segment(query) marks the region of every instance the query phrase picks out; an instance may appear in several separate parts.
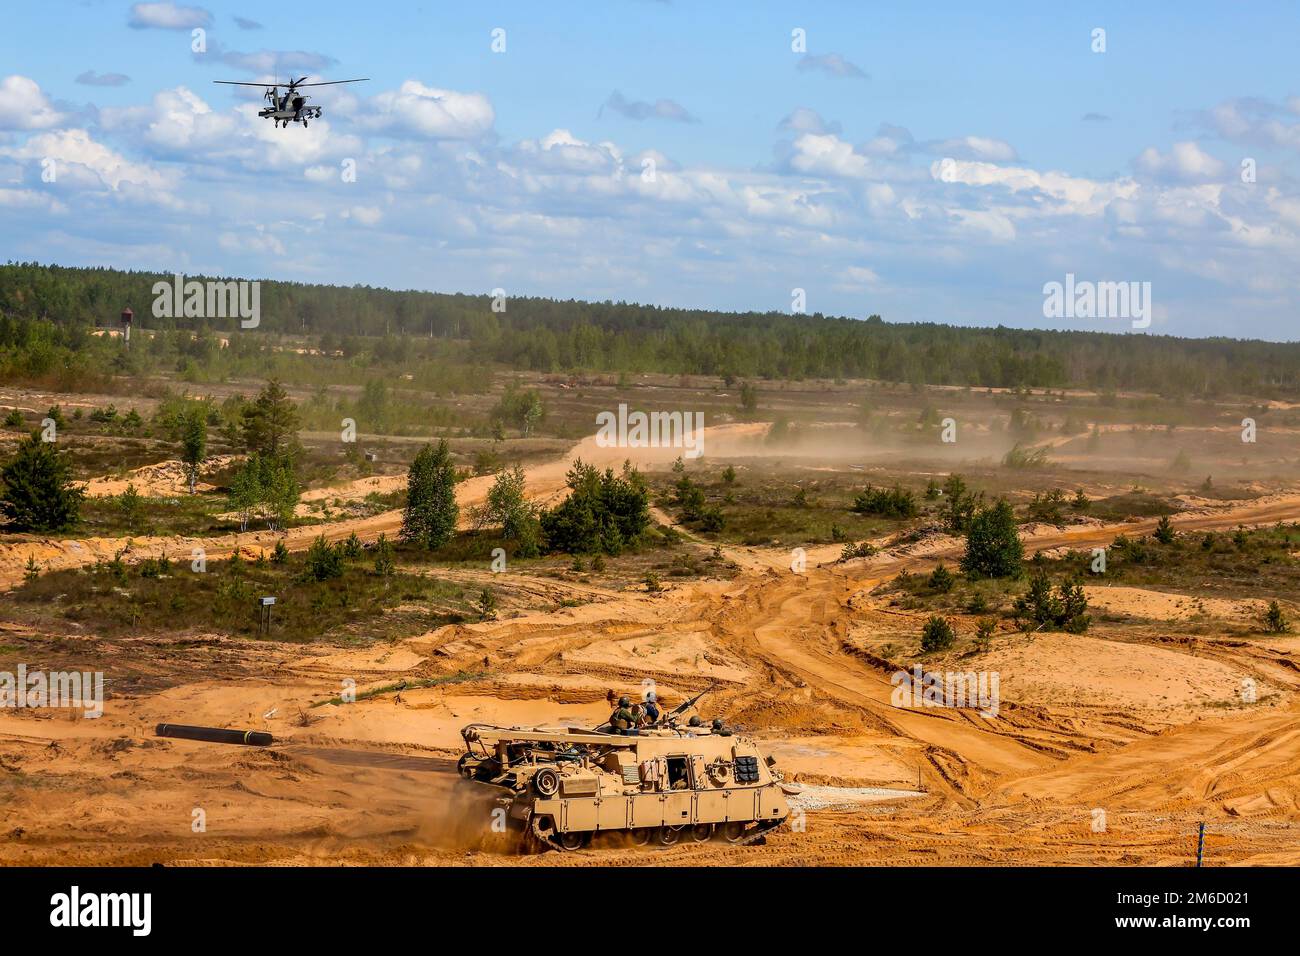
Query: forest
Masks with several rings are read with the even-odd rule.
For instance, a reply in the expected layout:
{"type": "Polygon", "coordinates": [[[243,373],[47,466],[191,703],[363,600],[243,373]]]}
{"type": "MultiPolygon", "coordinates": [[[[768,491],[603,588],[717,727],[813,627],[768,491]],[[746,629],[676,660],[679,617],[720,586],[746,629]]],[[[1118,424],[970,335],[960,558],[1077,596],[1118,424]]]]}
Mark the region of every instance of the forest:
{"type": "Polygon", "coordinates": [[[200,366],[215,348],[248,357],[266,352],[268,343],[304,342],[328,355],[362,359],[373,365],[417,359],[439,365],[439,381],[478,380],[475,368],[490,367],[547,372],[657,373],[712,375],[732,379],[865,379],[926,385],[1140,390],[1178,398],[1295,396],[1300,390],[1300,344],[1224,338],[1190,339],[1145,334],[951,326],[940,322],[892,323],[875,314],[863,319],[839,316],[678,309],[626,302],[509,298],[495,311],[492,296],[262,281],[261,323],[256,330],[240,330],[234,321],[154,317],[153,283],[172,279],[167,274],[9,262],[0,266],[0,376],[11,381],[44,381],[72,376],[83,384],[100,376],[139,373],[118,350],[98,348],[93,328],[116,328],[123,306],[135,310],[137,327],[177,334],[167,356],[181,373],[200,366]]]}

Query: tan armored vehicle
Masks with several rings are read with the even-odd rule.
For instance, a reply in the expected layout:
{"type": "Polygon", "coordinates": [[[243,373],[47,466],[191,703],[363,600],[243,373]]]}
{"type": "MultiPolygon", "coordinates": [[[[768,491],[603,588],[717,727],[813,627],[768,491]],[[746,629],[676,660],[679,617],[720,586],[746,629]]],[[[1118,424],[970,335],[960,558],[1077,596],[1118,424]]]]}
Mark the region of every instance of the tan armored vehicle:
{"type": "Polygon", "coordinates": [[[475,723],[461,730],[467,749],[458,764],[461,775],[506,789],[509,820],[548,846],[570,851],[585,846],[596,833],[625,833],[633,843],[672,845],[683,839],[701,842],[716,838],[738,844],[752,843],[782,823],[790,813],[778,773],[752,740],[704,725],[680,727],[670,718],[664,726],[644,728],[631,735],[607,727],[591,730],[564,727],[504,728],[475,723]]]}

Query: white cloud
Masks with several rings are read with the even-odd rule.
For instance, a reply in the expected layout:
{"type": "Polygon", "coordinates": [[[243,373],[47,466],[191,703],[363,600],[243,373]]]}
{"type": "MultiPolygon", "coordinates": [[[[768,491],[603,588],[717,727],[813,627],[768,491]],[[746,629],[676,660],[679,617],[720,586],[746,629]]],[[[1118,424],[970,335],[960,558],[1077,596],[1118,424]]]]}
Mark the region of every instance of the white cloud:
{"type": "Polygon", "coordinates": [[[146,165],[131,162],[110,148],[92,139],[87,130],[73,129],[56,131],[32,135],[21,147],[0,149],[0,155],[35,163],[47,159],[54,161],[57,181],[63,184],[117,190],[127,183],[151,190],[164,191],[171,188],[176,179],[146,165]]]}
{"type": "Polygon", "coordinates": [[[956,158],[983,160],[997,162],[1014,161],[1017,157],[1016,150],[1009,144],[1001,140],[967,135],[963,137],[952,138],[932,143],[926,145],[927,150],[933,154],[956,158]]]}
{"type": "Polygon", "coordinates": [[[794,152],[789,161],[792,167],[800,172],[850,178],[864,178],[871,174],[871,163],[869,159],[857,153],[850,144],[833,135],[818,135],[809,133],[798,137],[794,144],[794,152]]]}
{"type": "Polygon", "coordinates": [[[372,206],[354,206],[345,210],[340,214],[342,218],[356,221],[366,226],[375,226],[382,220],[383,214],[379,208],[372,206]]]}
{"type": "Polygon", "coordinates": [[[990,163],[958,160],[944,160],[931,163],[931,174],[934,179],[982,187],[1002,187],[1014,193],[1029,191],[1040,193],[1057,201],[1047,210],[1056,214],[1095,216],[1103,212],[1107,204],[1115,198],[1134,196],[1140,187],[1133,180],[1094,181],[1058,172],[1040,172],[1031,168],[998,166],[990,163]]]}
{"type": "Polygon", "coordinates": [[[264,227],[260,225],[242,233],[224,232],[218,236],[218,247],[228,252],[241,254],[250,253],[258,255],[271,255],[282,256],[286,254],[286,247],[275,235],[267,233],[264,227]]]}
{"type": "Polygon", "coordinates": [[[189,30],[198,27],[206,28],[211,26],[212,16],[210,12],[200,7],[184,6],[169,2],[144,2],[132,4],[129,26],[138,29],[154,29],[189,30]]]}
{"type": "Polygon", "coordinates": [[[1134,160],[1134,166],[1139,172],[1156,179],[1179,182],[1204,182],[1224,179],[1227,167],[1223,162],[1203,151],[1195,142],[1187,141],[1173,144],[1169,152],[1163,155],[1154,147],[1148,147],[1134,160]]]}
{"type": "Polygon", "coordinates": [[[0,129],[23,130],[46,129],[57,125],[65,119],[51,104],[36,82],[20,75],[9,75],[0,81],[0,129]]]}
{"type": "Polygon", "coordinates": [[[414,80],[406,80],[397,91],[386,91],[374,96],[360,111],[356,121],[360,127],[379,133],[414,135],[438,139],[474,139],[487,133],[493,126],[495,115],[491,102],[484,94],[465,93],[431,87],[414,80]]]}
{"type": "Polygon", "coordinates": [[[834,134],[838,135],[841,131],[841,124],[837,122],[826,122],[817,111],[806,107],[798,107],[781,121],[779,128],[785,130],[797,133],[828,134],[834,134]]]}
{"type": "Polygon", "coordinates": [[[838,78],[855,78],[868,79],[868,75],[861,69],[836,52],[819,55],[806,54],[798,61],[797,68],[801,71],[819,71],[838,78]]]}

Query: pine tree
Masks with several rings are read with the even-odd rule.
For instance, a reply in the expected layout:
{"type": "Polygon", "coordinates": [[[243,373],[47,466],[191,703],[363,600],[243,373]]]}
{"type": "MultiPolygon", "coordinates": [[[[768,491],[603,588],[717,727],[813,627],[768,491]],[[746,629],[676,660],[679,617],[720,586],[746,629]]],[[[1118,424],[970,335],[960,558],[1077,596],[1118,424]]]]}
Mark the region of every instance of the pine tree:
{"type": "Polygon", "coordinates": [[[49,532],[66,530],[78,521],[85,489],[72,484],[72,467],[66,455],[57,451],[54,444],[42,441],[38,432],[33,432],[19,444],[13,458],[0,469],[0,512],[13,530],[22,531],[49,532]]]}
{"type": "Polygon", "coordinates": [[[436,447],[426,444],[415,457],[408,472],[408,498],[400,534],[403,540],[411,541],[427,550],[436,550],[448,542],[455,531],[459,510],[455,496],[455,472],[446,440],[441,440],[436,447]]]}
{"type": "Polygon", "coordinates": [[[297,431],[300,425],[300,419],[296,408],[279,382],[272,379],[262,390],[254,401],[242,411],[242,439],[250,454],[259,454],[272,458],[294,458],[298,452],[297,431]]]}
{"type": "Polygon", "coordinates": [[[202,463],[206,455],[207,431],[206,410],[201,406],[192,406],[183,413],[181,423],[181,442],[182,450],[181,459],[184,465],[189,487],[190,495],[194,494],[202,463]]]}
{"type": "Polygon", "coordinates": [[[971,577],[983,576],[997,578],[1010,577],[1019,574],[1023,557],[1023,545],[1020,539],[1014,511],[1006,499],[1001,499],[991,507],[980,509],[970,521],[965,552],[961,564],[961,570],[971,577]]]}

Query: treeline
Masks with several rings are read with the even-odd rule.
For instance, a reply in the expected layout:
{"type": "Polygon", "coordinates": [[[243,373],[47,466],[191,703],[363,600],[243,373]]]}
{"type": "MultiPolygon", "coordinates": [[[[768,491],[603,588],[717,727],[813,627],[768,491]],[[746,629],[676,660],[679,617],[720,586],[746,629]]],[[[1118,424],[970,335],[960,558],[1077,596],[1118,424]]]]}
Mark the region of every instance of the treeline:
{"type": "MultiPolygon", "coordinates": [[[[678,309],[619,302],[507,298],[504,311],[494,313],[492,297],[266,281],[261,286],[261,325],[255,333],[234,331],[234,322],[217,320],[216,329],[232,332],[231,340],[280,335],[306,335],[328,352],[404,355],[413,337],[456,344],[456,358],[468,364],[499,363],[513,368],[547,372],[570,371],[690,373],[748,379],[864,378],[929,385],[1149,390],[1172,397],[1276,396],[1300,393],[1300,345],[1223,338],[1192,339],[1136,334],[968,328],[928,323],[887,324],[877,315],[864,320],[830,316],[678,309]]],[[[86,342],[81,330],[92,324],[115,325],[122,306],[131,305],[139,324],[151,329],[204,329],[205,320],[154,318],[152,285],[168,275],[12,263],[0,267],[0,349],[13,349],[13,320],[48,320],[58,331],[43,336],[73,351],[86,342]]]]}

